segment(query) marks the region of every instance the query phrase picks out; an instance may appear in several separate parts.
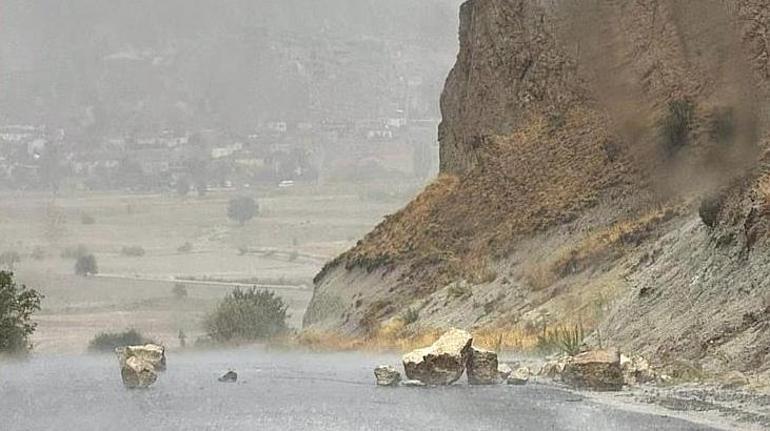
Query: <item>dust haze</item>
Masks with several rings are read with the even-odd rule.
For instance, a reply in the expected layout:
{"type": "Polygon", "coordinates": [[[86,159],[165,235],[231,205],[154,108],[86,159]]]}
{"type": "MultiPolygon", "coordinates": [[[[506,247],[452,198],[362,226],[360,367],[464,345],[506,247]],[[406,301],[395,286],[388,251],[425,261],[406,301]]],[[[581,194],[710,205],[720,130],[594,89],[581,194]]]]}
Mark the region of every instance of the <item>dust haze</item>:
{"type": "Polygon", "coordinates": [[[387,214],[407,202],[437,172],[438,97],[457,50],[457,1],[264,0],[204,1],[6,1],[0,7],[0,251],[4,270],[13,271],[18,281],[45,294],[37,330],[31,340],[36,352],[83,352],[96,335],[135,329],[144,336],[171,346],[206,338],[205,319],[234,287],[262,286],[272,288],[287,302],[289,327],[296,330],[312,291],[312,278],[325,262],[352,245],[387,214]]]}

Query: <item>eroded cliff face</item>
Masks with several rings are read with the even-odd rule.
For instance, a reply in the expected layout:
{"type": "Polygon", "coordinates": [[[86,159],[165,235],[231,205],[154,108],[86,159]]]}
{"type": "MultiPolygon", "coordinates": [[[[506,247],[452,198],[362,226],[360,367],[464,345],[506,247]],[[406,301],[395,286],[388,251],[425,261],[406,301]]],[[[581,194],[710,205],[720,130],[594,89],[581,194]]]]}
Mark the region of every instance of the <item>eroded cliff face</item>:
{"type": "MultiPolygon", "coordinates": [[[[770,217],[770,181],[765,172],[767,91],[770,84],[770,6],[759,0],[699,0],[579,1],[471,0],[462,5],[458,59],[447,80],[441,104],[444,119],[440,127],[441,176],[403,210],[391,216],[351,250],[330,263],[316,278],[315,296],[305,317],[305,328],[359,334],[374,331],[409,308],[420,313],[406,331],[444,325],[534,328],[579,320],[601,327],[603,338],[665,357],[669,340],[698,333],[693,323],[678,318],[694,312],[711,313],[719,303],[722,323],[743,312],[770,287],[739,276],[735,285],[752,293],[740,298],[724,286],[740,268],[753,267],[768,277],[765,218],[770,217]],[[668,309],[677,310],[677,323],[646,332],[645,315],[664,321],[668,309]],[[685,310],[679,297],[685,285],[690,298],[710,298],[685,310]],[[707,283],[695,283],[692,278],[709,267],[721,268],[707,283]],[[699,252],[686,253],[690,240],[699,252]],[[647,296],[655,283],[657,295],[647,296]]],[[[693,361],[715,352],[685,348],[693,361]]],[[[721,329],[718,321],[706,329],[713,336],[721,329]]]]}

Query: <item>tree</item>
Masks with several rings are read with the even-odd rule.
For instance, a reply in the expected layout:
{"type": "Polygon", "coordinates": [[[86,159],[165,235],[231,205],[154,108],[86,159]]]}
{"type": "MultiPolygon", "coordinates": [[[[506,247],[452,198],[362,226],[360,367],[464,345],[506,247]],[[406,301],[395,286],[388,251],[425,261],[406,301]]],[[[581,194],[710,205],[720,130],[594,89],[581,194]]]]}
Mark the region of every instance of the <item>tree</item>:
{"type": "Polygon", "coordinates": [[[253,288],[246,290],[236,288],[220,303],[215,311],[206,319],[205,326],[209,337],[215,341],[253,341],[265,339],[284,332],[287,330],[286,320],[288,307],[281,298],[271,291],[253,288]]]}
{"type": "Polygon", "coordinates": [[[0,353],[26,353],[31,347],[27,339],[34,333],[37,325],[30,320],[35,311],[40,311],[40,304],[43,296],[34,289],[28,289],[23,285],[19,286],[15,283],[12,272],[0,271],[0,353]]]}
{"type": "Polygon", "coordinates": [[[257,202],[252,197],[237,197],[230,200],[227,211],[227,214],[229,218],[239,223],[241,226],[256,216],[259,210],[257,202]]]}
{"type": "Polygon", "coordinates": [[[93,254],[89,254],[78,257],[75,266],[75,271],[76,275],[83,276],[93,275],[98,273],[98,268],[96,259],[93,254]]]}

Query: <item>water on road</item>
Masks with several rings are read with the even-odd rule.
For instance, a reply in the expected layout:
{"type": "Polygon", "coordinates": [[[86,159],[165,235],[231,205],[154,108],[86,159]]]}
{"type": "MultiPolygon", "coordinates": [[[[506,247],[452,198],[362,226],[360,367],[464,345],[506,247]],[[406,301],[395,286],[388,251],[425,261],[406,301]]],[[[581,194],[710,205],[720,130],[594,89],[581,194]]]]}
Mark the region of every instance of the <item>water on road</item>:
{"type": "Polygon", "coordinates": [[[147,430],[443,430],[711,430],[706,427],[666,416],[626,411],[593,402],[578,394],[545,385],[472,387],[466,385],[464,376],[457,385],[441,388],[379,388],[374,385],[372,369],[380,363],[398,364],[398,357],[355,354],[318,354],[266,352],[258,349],[168,355],[168,369],[149,390],[127,390],[122,387],[115,356],[83,356],[37,357],[25,362],[0,364],[0,429],[8,431],[25,430],[63,430],[68,431],[140,429],[147,430]],[[229,370],[236,370],[239,375],[238,383],[219,383],[217,378],[229,370]]]}

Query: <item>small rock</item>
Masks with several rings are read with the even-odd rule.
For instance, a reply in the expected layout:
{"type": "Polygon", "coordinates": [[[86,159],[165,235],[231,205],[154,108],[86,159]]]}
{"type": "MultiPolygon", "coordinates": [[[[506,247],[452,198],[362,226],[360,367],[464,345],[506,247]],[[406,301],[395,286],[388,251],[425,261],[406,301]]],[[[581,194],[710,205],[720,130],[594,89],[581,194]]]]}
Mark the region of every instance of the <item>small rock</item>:
{"type": "Polygon", "coordinates": [[[234,371],[229,371],[217,379],[220,382],[229,383],[233,383],[237,382],[238,376],[238,374],[234,371]]]}
{"type": "Polygon", "coordinates": [[[506,363],[499,363],[498,366],[498,376],[501,381],[506,381],[513,371],[511,367],[511,366],[506,363]]]}
{"type": "Polygon", "coordinates": [[[376,384],[379,386],[397,386],[401,380],[401,376],[399,372],[392,366],[388,365],[382,365],[375,368],[374,373],[376,380],[376,384]]]}
{"type": "Polygon", "coordinates": [[[531,373],[530,369],[525,367],[520,367],[515,371],[510,374],[506,381],[510,385],[525,385],[529,380],[531,373]]]}
{"type": "Polygon", "coordinates": [[[639,356],[630,357],[620,354],[620,363],[623,374],[625,385],[637,385],[649,383],[658,380],[657,374],[653,371],[648,362],[643,358],[639,356]]]}
{"type": "Polygon", "coordinates": [[[401,382],[401,385],[405,387],[423,387],[427,386],[425,383],[419,380],[405,380],[401,382]]]}
{"type": "Polygon", "coordinates": [[[153,365],[150,363],[136,356],[130,356],[123,364],[121,368],[121,374],[122,380],[125,386],[130,389],[140,389],[147,388],[157,381],[157,374],[153,365]]]}
{"type": "Polygon", "coordinates": [[[471,351],[472,337],[468,332],[457,329],[452,329],[440,337],[433,345],[407,353],[402,358],[406,376],[411,380],[418,380],[429,385],[450,385],[459,379],[463,373],[471,351]]]}
{"type": "Polygon", "coordinates": [[[129,357],[136,357],[152,365],[155,371],[166,371],[166,362],[165,349],[164,347],[152,344],[148,344],[143,346],[129,346],[118,348],[115,350],[122,368],[126,361],[129,357]]]}
{"type": "Polygon", "coordinates": [[[620,363],[620,355],[618,351],[613,349],[607,350],[597,350],[582,353],[568,359],[561,374],[562,381],[567,384],[579,389],[586,389],[598,391],[617,391],[621,390],[624,383],[624,378],[620,363]]]}
{"type": "Polygon", "coordinates": [[[488,350],[472,347],[470,355],[467,364],[467,373],[469,385],[487,385],[499,383],[498,360],[497,353],[488,350]]]}

